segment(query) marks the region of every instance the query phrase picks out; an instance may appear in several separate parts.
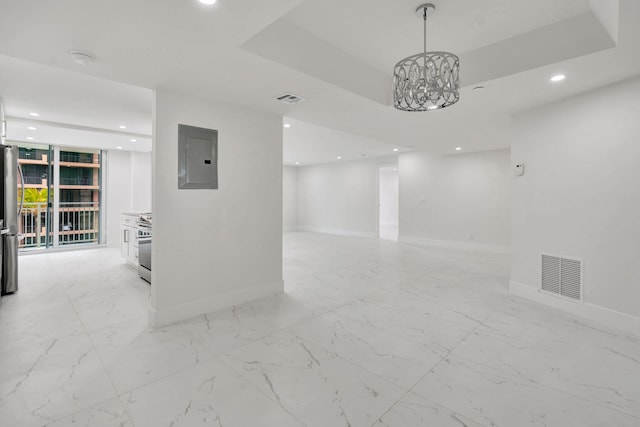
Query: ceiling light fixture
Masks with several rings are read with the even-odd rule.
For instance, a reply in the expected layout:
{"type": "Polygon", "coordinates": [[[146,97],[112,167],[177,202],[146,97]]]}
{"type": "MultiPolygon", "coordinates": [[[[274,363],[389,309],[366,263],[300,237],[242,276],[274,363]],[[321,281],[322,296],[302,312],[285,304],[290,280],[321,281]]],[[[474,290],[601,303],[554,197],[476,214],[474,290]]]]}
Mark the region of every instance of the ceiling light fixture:
{"type": "Polygon", "coordinates": [[[289,128],[292,126],[289,124],[284,124],[284,126],[283,124],[284,128],[289,128]]]}
{"type": "Polygon", "coordinates": [[[39,113],[35,112],[31,112],[30,111],[29,116],[35,117],[39,117],[39,113]]]}
{"type": "Polygon", "coordinates": [[[135,139],[130,139],[130,142],[134,142],[133,143],[138,141],[135,139]]]}
{"type": "Polygon", "coordinates": [[[400,150],[398,148],[394,148],[393,150],[394,152],[398,152],[400,150]]]}
{"type": "Polygon", "coordinates": [[[119,149],[123,149],[123,147],[122,146],[118,146],[115,148],[119,149]]]}
{"type": "Polygon", "coordinates": [[[95,58],[93,55],[87,52],[80,51],[76,50],[70,52],[70,55],[73,61],[78,64],[81,65],[85,66],[89,65],[94,62],[95,58]]]}
{"type": "Polygon", "coordinates": [[[460,147],[456,147],[455,149],[456,151],[460,151],[463,149],[460,147]]]}
{"type": "Polygon", "coordinates": [[[559,75],[555,75],[549,80],[552,82],[559,82],[565,79],[566,77],[566,75],[562,74],[557,74],[559,75]]]}
{"type": "Polygon", "coordinates": [[[28,140],[34,140],[34,137],[29,136],[25,138],[28,140]]]}
{"type": "Polygon", "coordinates": [[[127,126],[123,125],[119,125],[119,129],[123,129],[121,130],[127,129],[127,126]]]}
{"type": "Polygon", "coordinates": [[[300,165],[300,162],[295,162],[296,165],[300,165]]]}
{"type": "Polygon", "coordinates": [[[416,10],[416,14],[422,18],[424,23],[424,46],[423,53],[416,54],[408,57],[397,63],[394,68],[393,95],[395,108],[402,111],[424,111],[442,108],[455,104],[459,99],[459,58],[453,53],[436,51],[426,52],[426,25],[427,17],[435,12],[435,5],[431,3],[426,3],[419,6],[416,10]]]}
{"type": "Polygon", "coordinates": [[[199,0],[200,3],[207,5],[211,5],[215,4],[217,0],[199,0]]]}
{"type": "Polygon", "coordinates": [[[335,157],[339,160],[340,160],[343,158],[340,156],[335,157]]]}
{"type": "Polygon", "coordinates": [[[37,129],[33,126],[28,126],[27,129],[30,130],[34,131],[37,129]]]}

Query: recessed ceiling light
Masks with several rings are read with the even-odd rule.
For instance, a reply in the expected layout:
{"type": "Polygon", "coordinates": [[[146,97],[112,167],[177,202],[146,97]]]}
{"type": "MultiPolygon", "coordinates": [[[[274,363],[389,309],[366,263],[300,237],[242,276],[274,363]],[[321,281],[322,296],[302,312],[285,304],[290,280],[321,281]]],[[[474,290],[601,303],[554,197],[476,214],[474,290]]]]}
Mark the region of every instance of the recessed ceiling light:
{"type": "Polygon", "coordinates": [[[211,5],[215,4],[217,0],[199,0],[200,3],[207,5],[211,5]]]}
{"type": "Polygon", "coordinates": [[[335,157],[339,160],[343,158],[340,156],[335,157]]]}
{"type": "Polygon", "coordinates": [[[30,111],[29,116],[35,117],[39,117],[39,113],[35,112],[31,112],[30,111]]]}
{"type": "Polygon", "coordinates": [[[119,149],[123,149],[123,147],[122,146],[118,146],[115,148],[119,149]]]}
{"type": "Polygon", "coordinates": [[[28,126],[27,128],[28,130],[32,130],[33,131],[37,129],[33,126],[28,126]]]}
{"type": "Polygon", "coordinates": [[[288,124],[284,124],[284,128],[290,128],[291,126],[291,125],[287,123],[288,124]]]}
{"type": "Polygon", "coordinates": [[[34,140],[34,137],[29,136],[25,138],[28,140],[34,140]]]}
{"type": "Polygon", "coordinates": [[[296,165],[300,165],[300,162],[295,162],[296,165]]]}
{"type": "Polygon", "coordinates": [[[399,169],[395,168],[394,167],[393,171],[397,171],[399,169]]]}
{"type": "Polygon", "coordinates": [[[394,148],[393,150],[394,152],[398,152],[400,150],[398,148],[394,148]]]}
{"type": "Polygon", "coordinates": [[[130,139],[130,142],[137,142],[137,140],[135,139],[130,139]]]}
{"type": "Polygon", "coordinates": [[[119,125],[119,129],[125,129],[128,127],[124,125],[119,125]]]}
{"type": "Polygon", "coordinates": [[[555,82],[559,82],[565,79],[566,77],[567,76],[563,74],[559,74],[557,75],[553,75],[555,76],[551,77],[550,81],[555,82]]]}
{"type": "Polygon", "coordinates": [[[456,151],[460,151],[463,149],[460,147],[456,147],[455,149],[456,151]]]}

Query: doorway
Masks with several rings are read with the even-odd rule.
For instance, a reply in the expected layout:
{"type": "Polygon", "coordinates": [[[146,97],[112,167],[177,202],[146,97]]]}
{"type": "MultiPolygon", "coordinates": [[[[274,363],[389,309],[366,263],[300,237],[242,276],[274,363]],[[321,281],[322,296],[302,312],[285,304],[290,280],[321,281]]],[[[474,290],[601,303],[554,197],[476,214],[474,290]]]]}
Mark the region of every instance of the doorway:
{"type": "Polygon", "coordinates": [[[399,177],[397,164],[379,165],[378,172],[378,234],[380,239],[391,240],[398,241],[399,229],[399,177]]]}

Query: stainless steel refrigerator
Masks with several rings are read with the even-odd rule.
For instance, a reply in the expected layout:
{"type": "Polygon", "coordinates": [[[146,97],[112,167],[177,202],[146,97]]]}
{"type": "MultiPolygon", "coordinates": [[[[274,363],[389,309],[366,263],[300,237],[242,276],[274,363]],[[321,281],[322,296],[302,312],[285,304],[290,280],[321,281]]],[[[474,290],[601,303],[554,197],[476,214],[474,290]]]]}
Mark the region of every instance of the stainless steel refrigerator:
{"type": "MultiPolygon", "coordinates": [[[[17,146],[6,145],[6,126],[3,102],[0,98],[0,117],[2,125],[0,144],[0,177],[2,177],[2,185],[0,185],[0,213],[2,217],[2,236],[1,255],[2,264],[1,291],[2,295],[13,293],[18,290],[18,242],[19,236],[18,221],[22,208],[23,202],[18,203],[18,193],[19,178],[22,189],[24,190],[24,184],[22,180],[22,174],[18,163],[19,151],[17,146]]],[[[22,197],[25,192],[21,191],[22,197]]]]}

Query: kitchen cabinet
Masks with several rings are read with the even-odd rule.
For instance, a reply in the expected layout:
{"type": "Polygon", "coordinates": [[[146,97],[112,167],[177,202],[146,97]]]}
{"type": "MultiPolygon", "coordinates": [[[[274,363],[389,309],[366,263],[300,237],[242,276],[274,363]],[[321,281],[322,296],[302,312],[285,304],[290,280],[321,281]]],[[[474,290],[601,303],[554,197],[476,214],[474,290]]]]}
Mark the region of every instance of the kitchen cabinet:
{"type": "Polygon", "coordinates": [[[137,268],[138,266],[138,231],[137,222],[138,214],[129,214],[123,213],[121,216],[120,232],[121,256],[125,259],[127,263],[137,268]]]}

